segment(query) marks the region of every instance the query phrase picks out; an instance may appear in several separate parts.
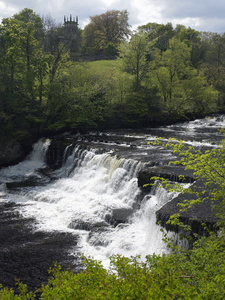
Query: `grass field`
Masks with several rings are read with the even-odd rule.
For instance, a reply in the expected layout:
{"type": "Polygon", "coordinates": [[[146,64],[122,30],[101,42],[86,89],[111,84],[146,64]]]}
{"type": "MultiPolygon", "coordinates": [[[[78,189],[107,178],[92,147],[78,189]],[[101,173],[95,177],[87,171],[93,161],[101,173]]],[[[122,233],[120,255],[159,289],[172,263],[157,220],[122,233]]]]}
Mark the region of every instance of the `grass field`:
{"type": "Polygon", "coordinates": [[[75,63],[75,67],[77,63],[78,64],[83,67],[91,73],[89,74],[104,75],[109,75],[112,71],[113,69],[117,71],[117,72],[119,71],[121,62],[118,60],[97,60],[99,61],[83,62],[75,63]]]}

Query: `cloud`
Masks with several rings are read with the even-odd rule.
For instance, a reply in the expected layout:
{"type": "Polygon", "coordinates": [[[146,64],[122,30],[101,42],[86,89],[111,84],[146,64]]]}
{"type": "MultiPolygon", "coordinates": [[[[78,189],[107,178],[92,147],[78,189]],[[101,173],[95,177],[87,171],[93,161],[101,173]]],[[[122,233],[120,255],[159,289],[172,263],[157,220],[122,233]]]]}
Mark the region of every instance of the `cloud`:
{"type": "Polygon", "coordinates": [[[79,17],[79,24],[82,29],[89,21],[89,17],[95,15],[100,14],[112,9],[121,10],[127,9],[129,13],[129,22],[134,30],[140,25],[144,25],[150,22],[153,22],[165,24],[171,22],[174,26],[180,24],[202,31],[225,32],[225,17],[224,19],[225,4],[225,0],[152,0],[70,0],[0,0],[0,19],[7,17],[11,17],[14,14],[19,12],[24,8],[32,8],[39,16],[49,15],[59,23],[62,23],[64,19],[64,15],[69,16],[71,14],[79,17]]]}

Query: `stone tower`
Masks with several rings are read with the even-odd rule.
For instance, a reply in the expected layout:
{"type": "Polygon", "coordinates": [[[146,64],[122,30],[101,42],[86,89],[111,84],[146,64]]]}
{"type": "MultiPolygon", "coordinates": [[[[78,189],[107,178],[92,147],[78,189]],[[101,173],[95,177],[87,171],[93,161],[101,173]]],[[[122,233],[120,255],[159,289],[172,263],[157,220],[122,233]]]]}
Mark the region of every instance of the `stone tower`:
{"type": "Polygon", "coordinates": [[[72,19],[72,15],[71,14],[69,20],[67,17],[67,20],[65,15],[64,18],[64,25],[65,39],[69,41],[73,41],[77,39],[78,25],[78,17],[72,19]]]}

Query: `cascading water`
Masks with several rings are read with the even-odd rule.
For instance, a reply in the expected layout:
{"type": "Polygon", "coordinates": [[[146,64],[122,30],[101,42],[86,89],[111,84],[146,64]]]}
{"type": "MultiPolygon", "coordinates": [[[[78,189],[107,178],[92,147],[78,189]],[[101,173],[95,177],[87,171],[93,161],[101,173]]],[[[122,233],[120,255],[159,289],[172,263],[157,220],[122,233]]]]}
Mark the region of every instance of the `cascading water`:
{"type": "Polygon", "coordinates": [[[26,196],[30,205],[23,207],[23,215],[35,217],[38,220],[39,228],[43,230],[60,230],[72,232],[79,236],[78,249],[71,249],[71,253],[76,255],[78,251],[83,254],[100,260],[107,266],[110,256],[114,254],[119,254],[127,256],[134,255],[145,255],[165,251],[162,246],[162,236],[155,221],[155,211],[158,206],[157,196],[153,196],[146,197],[142,204],[140,209],[135,209],[140,191],[137,184],[137,174],[143,165],[135,160],[120,159],[107,153],[101,154],[97,154],[93,151],[82,150],[77,146],[72,155],[68,157],[61,169],[57,173],[62,177],[50,185],[30,191],[26,196]],[[115,222],[119,221],[128,221],[115,226],[115,222]]]}
{"type": "MultiPolygon", "coordinates": [[[[99,153],[98,148],[89,150],[78,145],[74,147],[72,144],[65,150],[62,167],[53,173],[51,179],[47,180],[39,170],[45,166],[44,157],[50,141],[39,141],[34,147],[32,154],[23,162],[15,166],[0,170],[0,201],[11,201],[23,204],[17,207],[22,216],[35,219],[34,229],[38,231],[53,232],[65,232],[78,236],[78,244],[67,251],[70,255],[78,256],[82,253],[102,261],[104,266],[108,266],[110,256],[117,254],[128,256],[140,255],[144,257],[149,254],[167,252],[166,246],[162,241],[163,234],[156,222],[155,212],[175,195],[160,188],[140,199],[142,194],[138,187],[137,178],[138,173],[143,167],[146,161],[151,159],[163,164],[163,158],[167,161],[171,159],[170,153],[166,152],[159,157],[161,149],[154,149],[147,145],[147,141],[160,133],[166,139],[172,136],[184,137],[184,131],[187,136],[187,141],[194,144],[196,140],[204,147],[209,144],[213,146],[212,138],[216,137],[216,142],[223,137],[218,134],[211,134],[218,131],[217,121],[205,119],[204,132],[198,132],[202,127],[198,125],[204,121],[195,122],[162,128],[156,130],[152,129],[150,133],[146,130],[145,134],[125,135],[126,140],[130,138],[135,147],[131,147],[124,143],[120,150],[123,155],[117,156],[108,147],[106,153],[99,153]],[[16,189],[7,190],[8,183],[15,181],[31,180],[35,183],[25,187],[21,186],[16,189]],[[196,138],[198,134],[205,139],[196,138]],[[138,154],[143,160],[136,159],[138,154]]],[[[220,118],[220,126],[224,125],[224,118],[220,118]]]]}
{"type": "MultiPolygon", "coordinates": [[[[68,249],[69,253],[76,256],[82,254],[101,260],[106,267],[109,262],[109,257],[116,254],[128,256],[153,254],[165,252],[166,248],[162,241],[162,235],[159,227],[156,223],[155,212],[162,204],[163,197],[159,196],[160,190],[154,195],[149,195],[144,198],[139,207],[138,203],[140,192],[137,182],[137,175],[143,164],[135,160],[119,158],[108,153],[98,154],[93,150],[85,150],[77,146],[69,157],[65,158],[63,166],[53,174],[57,178],[54,182],[24,190],[18,193],[8,194],[8,199],[24,205],[19,208],[24,217],[36,219],[35,230],[71,232],[79,237],[78,244],[74,249],[68,249]]],[[[34,148],[33,154],[22,164],[3,170],[2,174],[21,174],[23,169],[27,175],[33,176],[36,169],[43,165],[43,155],[38,156],[36,152],[45,152],[37,144],[34,148]]],[[[42,142],[42,147],[46,148],[46,144],[42,142]]]]}
{"type": "Polygon", "coordinates": [[[18,178],[21,180],[21,177],[27,178],[33,175],[35,175],[35,171],[41,168],[45,165],[45,157],[47,149],[50,144],[50,140],[42,139],[41,139],[33,146],[33,150],[24,161],[14,166],[11,166],[0,170],[0,182],[8,181],[11,179],[12,181],[18,178]]]}

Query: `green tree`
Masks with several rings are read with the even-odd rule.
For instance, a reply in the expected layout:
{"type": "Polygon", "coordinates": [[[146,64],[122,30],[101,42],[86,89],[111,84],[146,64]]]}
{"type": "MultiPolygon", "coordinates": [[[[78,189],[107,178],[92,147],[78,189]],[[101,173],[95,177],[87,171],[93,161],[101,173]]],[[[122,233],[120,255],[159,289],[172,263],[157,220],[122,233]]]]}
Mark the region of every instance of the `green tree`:
{"type": "Polygon", "coordinates": [[[17,14],[14,14],[12,18],[21,22],[22,25],[23,23],[25,28],[26,26],[26,24],[31,23],[33,24],[35,28],[35,32],[34,34],[36,39],[40,41],[42,41],[43,40],[45,35],[44,30],[43,21],[41,17],[35,13],[32,9],[26,8],[25,8],[17,14]]]}
{"type": "Polygon", "coordinates": [[[104,49],[108,43],[112,43],[117,46],[124,40],[128,38],[130,34],[130,26],[128,23],[128,12],[125,10],[121,11],[117,10],[110,10],[103,14],[90,17],[90,23],[84,28],[83,35],[83,47],[89,52],[97,52],[104,49]]]}
{"type": "Polygon", "coordinates": [[[191,64],[196,68],[200,66],[204,57],[205,51],[204,47],[204,43],[201,42],[200,32],[193,29],[189,27],[187,29],[185,26],[181,25],[177,25],[174,31],[177,37],[183,42],[184,42],[190,47],[191,51],[191,64]]]}
{"type": "Polygon", "coordinates": [[[163,101],[163,104],[166,110],[171,111],[177,108],[176,102],[182,98],[182,87],[181,82],[187,77],[190,70],[190,50],[187,45],[176,38],[170,39],[170,44],[169,49],[162,53],[157,55],[152,63],[153,79],[157,86],[163,101]]]}
{"type": "Polygon", "coordinates": [[[123,43],[120,47],[120,56],[122,57],[123,69],[126,72],[134,76],[134,88],[137,93],[141,89],[141,84],[146,75],[148,71],[149,61],[148,63],[147,56],[148,52],[149,54],[150,47],[148,42],[147,35],[144,33],[137,33],[133,34],[129,42],[127,43],[123,43]]]}
{"type": "Polygon", "coordinates": [[[41,42],[35,38],[36,28],[35,30],[35,25],[32,21],[28,21],[25,23],[17,18],[12,17],[11,19],[3,19],[0,29],[0,46],[1,56],[0,60],[1,68],[1,74],[3,79],[2,86],[2,92],[5,98],[4,109],[3,109],[8,117],[6,122],[18,130],[12,132],[17,138],[26,134],[28,134],[29,122],[33,123],[32,127],[36,130],[37,119],[35,115],[38,109],[39,104],[36,100],[36,74],[42,49],[41,42]]]}
{"type": "Polygon", "coordinates": [[[52,83],[51,97],[48,103],[48,117],[47,123],[48,129],[54,130],[76,129],[85,129],[91,127],[95,127],[103,121],[106,115],[105,82],[101,76],[97,74],[92,74],[87,68],[85,63],[81,64],[77,63],[65,72],[63,76],[57,76],[52,83]]]}
{"type": "Polygon", "coordinates": [[[147,34],[149,40],[154,47],[158,49],[162,52],[167,50],[169,46],[169,42],[171,38],[173,38],[175,34],[174,31],[173,27],[171,23],[167,23],[166,25],[162,24],[152,23],[148,23],[148,24],[140,26],[138,28],[139,31],[147,34]]]}
{"type": "MultiPolygon", "coordinates": [[[[105,83],[107,88],[106,90],[106,94],[108,101],[109,105],[111,106],[115,104],[117,105],[125,106],[127,102],[127,100],[132,89],[132,76],[120,70],[122,64],[118,64],[119,61],[117,59],[117,68],[111,68],[109,73],[105,78],[106,82],[105,83]]],[[[122,61],[119,62],[122,63],[122,61]]]]}
{"type": "Polygon", "coordinates": [[[207,82],[207,78],[205,77],[203,72],[199,72],[196,70],[192,70],[191,75],[190,73],[188,80],[183,81],[183,102],[181,102],[182,110],[182,114],[186,115],[190,114],[194,116],[203,117],[207,114],[214,113],[218,111],[218,91],[214,89],[214,87],[207,82]]]}
{"type": "Polygon", "coordinates": [[[157,54],[151,64],[151,71],[149,75],[151,84],[158,89],[158,95],[160,96],[161,106],[164,112],[174,117],[178,116],[179,117],[188,113],[195,115],[201,113],[201,114],[208,113],[216,110],[216,99],[217,93],[207,82],[203,74],[194,69],[191,64],[191,48],[187,45],[185,41],[181,42],[176,36],[170,40],[170,45],[168,49],[161,54],[157,54]]]}
{"type": "Polygon", "coordinates": [[[67,72],[69,56],[64,45],[60,39],[60,30],[52,28],[45,30],[42,19],[31,10],[25,9],[11,18],[3,19],[0,29],[0,54],[1,52],[0,62],[1,68],[0,75],[2,79],[1,92],[4,98],[1,102],[2,110],[2,120],[4,136],[7,136],[6,132],[11,132],[13,136],[19,139],[23,137],[31,136],[33,132],[38,133],[43,126],[45,114],[49,115],[49,110],[52,106],[54,90],[53,89],[57,88],[56,81],[67,72]],[[11,130],[15,128],[18,130],[11,130]]]}
{"type": "Polygon", "coordinates": [[[219,91],[218,98],[218,105],[222,108],[224,107],[225,99],[225,83],[224,79],[225,73],[225,57],[224,53],[225,49],[225,34],[222,35],[213,33],[215,34],[211,34],[208,40],[208,48],[206,54],[206,55],[203,66],[203,70],[209,82],[219,91]]]}
{"type": "Polygon", "coordinates": [[[110,42],[105,46],[104,51],[105,54],[113,57],[118,56],[118,48],[111,42],[110,42]]]}

